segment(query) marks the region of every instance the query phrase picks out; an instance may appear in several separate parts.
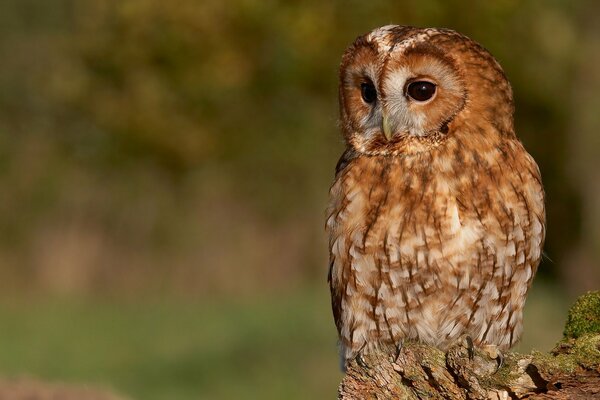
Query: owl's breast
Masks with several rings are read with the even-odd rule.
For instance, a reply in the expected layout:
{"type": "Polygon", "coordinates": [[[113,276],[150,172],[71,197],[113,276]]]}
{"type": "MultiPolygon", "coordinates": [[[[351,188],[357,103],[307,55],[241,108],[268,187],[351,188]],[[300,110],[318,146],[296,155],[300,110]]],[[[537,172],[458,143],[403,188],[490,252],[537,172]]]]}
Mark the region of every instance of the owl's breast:
{"type": "MultiPolygon", "coordinates": [[[[523,298],[539,261],[543,236],[543,193],[536,177],[531,174],[476,165],[460,170],[430,157],[407,159],[395,158],[359,157],[348,164],[338,175],[332,188],[327,227],[330,239],[330,282],[340,337],[352,339],[357,332],[368,336],[374,332],[390,338],[412,337],[436,344],[443,344],[459,335],[470,325],[474,331],[472,336],[481,342],[494,333],[490,320],[490,315],[506,319],[501,323],[514,328],[520,323],[504,310],[510,298],[523,298]]],[[[513,344],[512,333],[505,344],[513,344]]]]}
{"type": "Polygon", "coordinates": [[[373,257],[377,263],[399,268],[405,273],[456,271],[470,279],[469,271],[462,267],[466,264],[481,264],[481,257],[495,257],[495,264],[506,264],[507,258],[516,257],[515,262],[520,263],[526,258],[532,261],[539,260],[544,234],[545,218],[542,187],[537,166],[518,142],[507,144],[505,148],[495,147],[487,152],[463,152],[459,161],[447,154],[437,157],[429,155],[409,158],[391,157],[356,157],[338,175],[332,188],[327,225],[331,245],[343,246],[350,258],[354,254],[373,257]],[[505,152],[511,154],[504,165],[499,162],[505,152]]]}
{"type": "Polygon", "coordinates": [[[483,240],[485,227],[470,203],[466,207],[461,198],[464,194],[459,182],[440,174],[435,174],[426,160],[409,164],[398,159],[374,158],[367,157],[358,160],[346,170],[333,187],[328,227],[333,243],[343,241],[350,257],[368,257],[381,266],[394,270],[397,274],[414,276],[424,273],[439,273],[447,271],[453,257],[458,254],[464,255],[474,245],[483,240]]]}

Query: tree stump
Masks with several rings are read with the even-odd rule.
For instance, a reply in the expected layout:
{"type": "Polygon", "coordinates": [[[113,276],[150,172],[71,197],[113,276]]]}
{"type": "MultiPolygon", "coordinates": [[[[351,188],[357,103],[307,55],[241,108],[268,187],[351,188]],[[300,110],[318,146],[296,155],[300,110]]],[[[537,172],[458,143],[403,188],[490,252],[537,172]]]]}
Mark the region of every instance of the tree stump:
{"type": "Polygon", "coordinates": [[[514,399],[600,399],[600,291],[588,293],[580,297],[570,310],[563,338],[550,353],[533,352],[526,355],[512,352],[505,354],[501,365],[487,354],[470,346],[467,337],[445,352],[428,345],[412,342],[405,342],[399,351],[393,346],[383,346],[376,352],[363,356],[364,363],[350,362],[346,373],[339,387],[338,400],[369,399],[449,399],[453,400],[514,399]]]}

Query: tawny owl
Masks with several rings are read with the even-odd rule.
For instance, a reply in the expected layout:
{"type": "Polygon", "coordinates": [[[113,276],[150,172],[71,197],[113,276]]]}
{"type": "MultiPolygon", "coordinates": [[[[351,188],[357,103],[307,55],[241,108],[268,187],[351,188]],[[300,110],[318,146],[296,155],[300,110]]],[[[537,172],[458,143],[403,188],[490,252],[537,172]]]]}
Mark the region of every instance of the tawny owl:
{"type": "Polygon", "coordinates": [[[513,99],[511,87],[501,67],[489,52],[468,38],[451,30],[385,26],[358,38],[346,51],[341,62],[339,92],[341,128],[347,146],[337,165],[335,180],[331,189],[326,227],[329,235],[330,263],[329,279],[334,317],[339,334],[343,361],[374,348],[380,342],[398,344],[407,338],[446,348],[464,335],[470,336],[476,346],[493,346],[501,351],[518,342],[522,329],[522,312],[527,293],[539,263],[545,234],[544,194],[538,166],[516,137],[513,126],[513,99]]]}

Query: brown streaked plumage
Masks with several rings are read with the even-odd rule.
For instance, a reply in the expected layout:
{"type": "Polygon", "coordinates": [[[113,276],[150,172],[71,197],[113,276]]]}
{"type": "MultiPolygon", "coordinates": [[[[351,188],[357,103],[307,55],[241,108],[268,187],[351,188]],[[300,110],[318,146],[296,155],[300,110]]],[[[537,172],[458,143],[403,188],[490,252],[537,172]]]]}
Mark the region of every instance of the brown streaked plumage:
{"type": "Polygon", "coordinates": [[[341,126],[347,147],[338,164],[331,192],[326,226],[329,236],[330,262],[329,278],[334,316],[345,361],[384,342],[398,344],[404,339],[415,339],[445,348],[467,333],[478,346],[491,345],[503,350],[515,344],[521,335],[523,305],[541,256],[545,232],[544,196],[539,169],[514,134],[512,90],[499,64],[486,50],[468,38],[450,30],[385,26],[358,38],[347,50],[342,58],[339,89],[341,126]]]}

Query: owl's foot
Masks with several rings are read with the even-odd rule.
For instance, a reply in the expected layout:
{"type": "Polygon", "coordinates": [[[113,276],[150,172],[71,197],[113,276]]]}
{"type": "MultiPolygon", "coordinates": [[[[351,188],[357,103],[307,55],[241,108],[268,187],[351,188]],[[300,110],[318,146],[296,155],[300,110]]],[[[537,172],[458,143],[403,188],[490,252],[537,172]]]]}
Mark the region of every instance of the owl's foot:
{"type": "Polygon", "coordinates": [[[472,361],[474,359],[475,351],[473,342],[472,338],[468,335],[465,335],[462,340],[465,347],[467,351],[468,358],[472,361]]]}
{"type": "Polygon", "coordinates": [[[340,369],[342,373],[346,373],[348,371],[350,363],[354,360],[355,360],[359,367],[363,368],[364,369],[370,369],[369,365],[365,360],[365,359],[361,353],[357,354],[354,358],[346,359],[342,357],[340,361],[340,369]]]}
{"type": "Polygon", "coordinates": [[[474,343],[471,336],[465,334],[460,337],[451,347],[450,345],[450,350],[455,351],[459,351],[464,356],[468,357],[469,361],[473,361],[475,356],[475,348],[474,343]]]}
{"type": "Polygon", "coordinates": [[[369,365],[366,361],[364,355],[365,350],[366,352],[366,343],[364,343],[360,349],[358,351],[355,357],[357,364],[361,367],[365,369],[369,369],[370,367],[369,365]]]}
{"type": "Polygon", "coordinates": [[[480,384],[479,377],[486,377],[492,375],[496,370],[496,364],[483,354],[480,347],[475,347],[472,337],[464,335],[458,339],[456,343],[449,347],[446,353],[446,364],[452,374],[458,381],[466,383],[467,394],[467,398],[472,398],[483,399],[488,398],[487,393],[480,384]]]}
{"type": "MultiPolygon", "coordinates": [[[[358,366],[364,369],[371,369],[378,361],[372,357],[373,352],[373,348],[368,347],[366,344],[355,354],[354,359],[358,366]]],[[[376,348],[384,351],[385,353],[393,356],[395,361],[400,357],[403,347],[403,341],[401,340],[394,344],[390,343],[377,343],[376,348]]],[[[377,354],[377,350],[373,353],[377,354]]],[[[352,358],[348,360],[349,362],[352,358]]]]}
{"type": "Polygon", "coordinates": [[[474,370],[478,376],[488,376],[497,372],[503,364],[504,357],[496,345],[485,345],[475,346],[472,338],[467,335],[463,335],[457,342],[448,349],[447,358],[450,366],[456,368],[457,371],[468,370],[474,370]]]}
{"type": "Polygon", "coordinates": [[[370,368],[368,364],[365,360],[361,352],[355,357],[356,361],[359,366],[366,369],[370,368]]]}
{"type": "Polygon", "coordinates": [[[497,367],[496,371],[500,369],[503,366],[504,362],[504,354],[500,351],[496,345],[484,345],[482,349],[482,350],[487,356],[493,360],[495,360],[497,364],[497,367]]]}
{"type": "Polygon", "coordinates": [[[400,356],[403,346],[403,341],[401,340],[395,344],[395,355],[394,360],[397,361],[400,356]]]}

